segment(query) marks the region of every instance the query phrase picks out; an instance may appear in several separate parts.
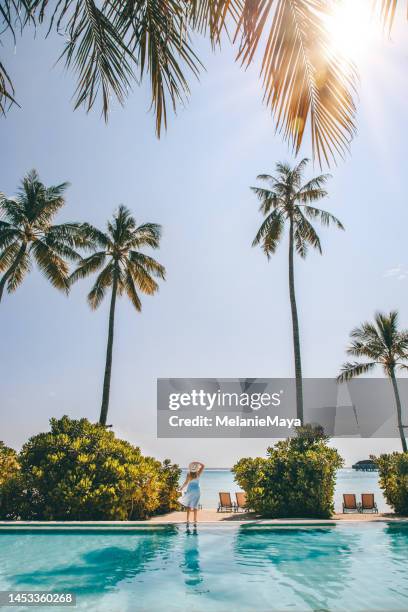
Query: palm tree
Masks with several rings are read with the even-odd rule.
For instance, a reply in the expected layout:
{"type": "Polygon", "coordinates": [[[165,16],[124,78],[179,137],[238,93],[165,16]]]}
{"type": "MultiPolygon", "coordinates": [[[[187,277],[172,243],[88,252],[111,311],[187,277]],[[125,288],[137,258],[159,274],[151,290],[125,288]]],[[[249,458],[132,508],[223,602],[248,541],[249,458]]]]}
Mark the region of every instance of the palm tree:
{"type": "Polygon", "coordinates": [[[54,287],[66,292],[69,288],[69,271],[66,259],[75,261],[81,258],[73,248],[80,245],[78,233],[79,224],[71,223],[52,225],[53,218],[66,202],[63,195],[69,183],[47,187],[41,182],[36,171],[32,169],[23,179],[16,197],[10,199],[0,193],[0,273],[4,273],[0,281],[0,302],[6,286],[9,293],[15,291],[31,268],[32,259],[34,259],[41,271],[54,287]]]}
{"type": "Polygon", "coordinates": [[[395,310],[388,314],[376,313],[374,323],[366,322],[352,330],[350,336],[352,340],[346,351],[348,355],[361,358],[366,356],[370,361],[364,362],[346,362],[341,368],[341,372],[337,379],[339,383],[347,381],[371,371],[379,364],[382,368],[391,381],[396,403],[398,428],[402,446],[403,452],[408,451],[402,421],[402,409],[398,386],[395,373],[397,369],[407,369],[406,362],[408,358],[408,330],[398,330],[398,314],[395,310]]]}
{"type": "MultiPolygon", "coordinates": [[[[53,3],[42,0],[4,0],[0,8],[1,34],[14,37],[27,26],[44,23],[46,31],[54,30],[65,35],[66,44],[59,57],[76,72],[75,108],[83,105],[88,111],[101,99],[103,115],[107,118],[111,99],[115,97],[123,104],[134,82],[140,83],[147,74],[150,81],[152,103],[156,117],[156,131],[159,136],[162,125],[166,126],[168,105],[175,107],[189,95],[189,78],[197,78],[203,66],[193,46],[197,33],[207,34],[214,48],[220,44],[224,34],[239,45],[237,58],[246,68],[261,51],[261,74],[266,102],[273,112],[276,126],[298,153],[307,126],[310,126],[313,151],[319,161],[332,159],[346,151],[355,131],[355,92],[357,77],[353,62],[331,42],[327,18],[342,0],[270,0],[266,1],[242,0],[130,0],[98,3],[94,0],[69,0],[53,3]]],[[[12,81],[4,65],[0,62],[0,114],[17,101],[12,81]]],[[[393,22],[397,0],[380,0],[377,4],[383,23],[390,29],[393,22]]]]}
{"type": "Polygon", "coordinates": [[[136,310],[140,313],[142,306],[137,290],[148,295],[153,295],[158,289],[158,285],[153,277],[165,279],[165,268],[151,257],[138,250],[144,247],[158,248],[161,235],[161,226],[153,223],[148,223],[138,226],[127,207],[120,206],[112,221],[107,223],[107,233],[103,232],[89,224],[83,224],[82,229],[83,239],[94,252],[88,257],[83,259],[70,278],[71,283],[88,276],[96,271],[100,271],[88,296],[88,303],[92,309],[96,309],[102,302],[108,289],[111,288],[108,336],[102,400],[99,423],[105,426],[108,412],[112,364],[112,354],[114,334],[115,310],[117,297],[125,293],[136,310]]]}
{"type": "Polygon", "coordinates": [[[322,253],[320,240],[310,220],[319,220],[322,225],[329,226],[332,222],[338,229],[344,229],[340,221],[328,212],[314,207],[309,204],[326,197],[327,193],[323,187],[330,175],[320,175],[303,184],[303,172],[309,160],[304,159],[293,168],[286,164],[276,163],[276,176],[261,174],[257,178],[269,183],[269,188],[250,187],[261,202],[260,211],[265,217],[253,241],[252,246],[260,245],[268,258],[275,252],[283,236],[286,223],[289,233],[289,288],[293,333],[294,358],[295,364],[297,417],[303,422],[303,398],[302,375],[299,327],[295,291],[294,268],[294,251],[305,259],[309,245],[322,253]]]}

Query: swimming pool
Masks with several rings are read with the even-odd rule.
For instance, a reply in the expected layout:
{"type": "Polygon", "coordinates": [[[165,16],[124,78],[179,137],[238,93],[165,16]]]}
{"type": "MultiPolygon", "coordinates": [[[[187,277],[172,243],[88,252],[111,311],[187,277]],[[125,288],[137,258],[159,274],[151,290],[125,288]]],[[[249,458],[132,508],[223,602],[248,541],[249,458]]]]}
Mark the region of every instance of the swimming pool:
{"type": "Polygon", "coordinates": [[[278,528],[230,525],[199,525],[197,531],[186,531],[185,526],[148,527],[132,533],[91,533],[0,533],[0,590],[23,590],[74,591],[77,596],[76,608],[59,608],[65,610],[101,612],[216,612],[329,611],[406,611],[408,607],[408,527],[405,523],[339,524],[329,527],[278,528]]]}

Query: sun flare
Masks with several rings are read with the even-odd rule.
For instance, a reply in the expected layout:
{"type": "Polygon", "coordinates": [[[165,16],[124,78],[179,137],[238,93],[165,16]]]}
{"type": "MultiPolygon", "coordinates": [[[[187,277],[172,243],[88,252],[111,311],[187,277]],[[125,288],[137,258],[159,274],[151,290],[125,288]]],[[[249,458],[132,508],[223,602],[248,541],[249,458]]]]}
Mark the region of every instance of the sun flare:
{"type": "Polygon", "coordinates": [[[331,45],[343,54],[350,60],[358,64],[366,61],[371,54],[374,45],[379,39],[381,33],[381,29],[378,18],[373,14],[372,5],[369,0],[342,0],[337,2],[332,12],[327,18],[327,29],[329,33],[331,45]]]}

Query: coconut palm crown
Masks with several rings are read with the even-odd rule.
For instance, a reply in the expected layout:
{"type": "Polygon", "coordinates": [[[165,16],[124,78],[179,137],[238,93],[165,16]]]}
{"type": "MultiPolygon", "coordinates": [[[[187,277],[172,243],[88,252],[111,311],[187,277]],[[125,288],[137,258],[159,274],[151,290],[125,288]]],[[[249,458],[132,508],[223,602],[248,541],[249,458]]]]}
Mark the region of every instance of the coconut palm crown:
{"type": "Polygon", "coordinates": [[[88,296],[88,303],[93,310],[99,307],[109,288],[111,292],[108,338],[102,402],[100,416],[100,423],[105,426],[109,404],[116,297],[126,294],[137,311],[141,311],[142,307],[139,292],[149,295],[156,293],[159,287],[154,278],[165,279],[165,268],[154,259],[140,251],[143,247],[158,249],[161,235],[161,226],[154,223],[146,223],[138,226],[134,218],[126,207],[121,205],[107,226],[107,231],[103,232],[88,223],[82,225],[82,237],[92,251],[91,255],[83,259],[70,278],[71,283],[98,272],[95,282],[88,296]]]}
{"type": "Polygon", "coordinates": [[[388,314],[377,312],[374,318],[374,323],[366,322],[352,330],[350,334],[351,342],[346,351],[348,355],[360,358],[368,358],[368,361],[356,361],[344,363],[341,368],[341,372],[337,378],[338,382],[344,382],[369,372],[380,366],[392,383],[396,403],[398,427],[403,451],[407,452],[407,448],[402,421],[402,409],[398,386],[395,374],[397,370],[407,369],[408,351],[408,330],[398,330],[398,311],[392,311],[388,314]]]}
{"type": "Polygon", "coordinates": [[[302,258],[306,257],[309,246],[322,252],[320,239],[310,221],[319,220],[321,224],[327,226],[333,224],[340,229],[344,229],[342,224],[335,216],[328,212],[312,206],[311,203],[327,197],[327,192],[324,187],[330,175],[324,174],[303,183],[303,172],[309,160],[305,158],[292,168],[288,164],[276,163],[276,176],[264,174],[257,176],[258,180],[268,183],[268,188],[250,187],[260,200],[260,210],[265,218],[258,231],[253,241],[252,246],[260,245],[268,258],[275,252],[284,234],[285,225],[289,228],[289,289],[292,319],[295,366],[297,416],[303,423],[303,393],[299,325],[295,292],[294,269],[294,252],[296,251],[302,258]]]}
{"type": "Polygon", "coordinates": [[[15,198],[7,198],[4,194],[0,194],[0,276],[0,302],[6,287],[9,294],[18,288],[31,268],[33,259],[43,274],[57,289],[67,292],[69,288],[69,268],[66,260],[76,261],[81,258],[74,248],[82,243],[78,233],[79,223],[66,223],[53,226],[52,221],[56,214],[65,205],[64,192],[68,186],[66,182],[55,186],[47,187],[41,182],[36,170],[31,170],[23,179],[15,198]]]}

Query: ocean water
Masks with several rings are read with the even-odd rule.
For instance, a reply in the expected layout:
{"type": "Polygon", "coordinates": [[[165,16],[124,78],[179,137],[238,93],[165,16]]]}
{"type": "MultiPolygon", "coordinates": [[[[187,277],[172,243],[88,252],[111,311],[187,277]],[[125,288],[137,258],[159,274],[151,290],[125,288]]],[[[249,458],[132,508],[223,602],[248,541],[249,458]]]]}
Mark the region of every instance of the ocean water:
{"type": "MultiPolygon", "coordinates": [[[[359,500],[361,493],[374,493],[379,512],[386,512],[391,510],[386,503],[378,483],[378,472],[359,472],[351,468],[339,469],[337,474],[335,494],[335,511],[342,512],[342,497],[343,493],[355,493],[359,500]]],[[[201,503],[204,508],[217,508],[219,499],[218,494],[221,491],[228,491],[232,494],[232,498],[235,499],[235,492],[241,490],[234,481],[234,477],[230,470],[226,469],[206,469],[201,477],[201,503]]],[[[185,475],[185,471],[183,471],[183,479],[185,475]]]]}
{"type": "MultiPolygon", "coordinates": [[[[139,533],[54,533],[16,534],[0,532],[0,590],[43,590],[57,592],[74,591],[77,599],[75,608],[52,607],[51,610],[85,612],[293,612],[406,612],[408,605],[408,527],[401,524],[373,523],[343,524],[329,527],[277,528],[230,525],[198,525],[197,530],[186,530],[185,526],[155,527],[145,528],[139,533]]],[[[40,608],[4,607],[4,611],[13,612],[40,608]]]]}

